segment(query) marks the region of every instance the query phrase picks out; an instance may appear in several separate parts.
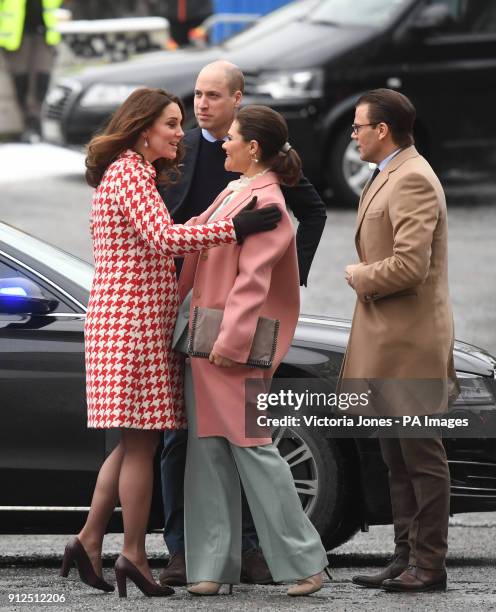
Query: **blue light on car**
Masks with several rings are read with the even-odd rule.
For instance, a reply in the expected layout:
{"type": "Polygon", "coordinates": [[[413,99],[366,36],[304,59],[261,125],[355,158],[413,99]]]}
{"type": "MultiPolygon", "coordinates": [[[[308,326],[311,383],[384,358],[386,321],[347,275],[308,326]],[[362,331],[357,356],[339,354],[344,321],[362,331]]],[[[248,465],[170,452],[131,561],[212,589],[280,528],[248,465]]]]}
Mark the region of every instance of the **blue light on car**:
{"type": "Polygon", "coordinates": [[[21,287],[3,287],[1,288],[0,289],[0,295],[16,296],[20,296],[25,297],[28,295],[25,289],[21,287]]]}

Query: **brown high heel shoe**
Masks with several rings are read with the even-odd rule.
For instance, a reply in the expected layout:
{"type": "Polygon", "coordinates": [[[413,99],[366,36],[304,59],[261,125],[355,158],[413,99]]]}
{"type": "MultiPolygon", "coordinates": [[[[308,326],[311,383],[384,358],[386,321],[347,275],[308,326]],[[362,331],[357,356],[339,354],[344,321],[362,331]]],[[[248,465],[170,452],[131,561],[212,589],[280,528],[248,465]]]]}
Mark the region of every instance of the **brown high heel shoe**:
{"type": "Polygon", "coordinates": [[[91,587],[107,592],[113,592],[116,588],[95,573],[92,563],[79,539],[75,536],[66,545],[64,554],[60,571],[60,576],[67,577],[74,562],[78,570],[81,581],[91,587]]]}
{"type": "Polygon", "coordinates": [[[122,598],[127,597],[127,579],[129,578],[141,591],[145,596],[152,597],[162,597],[171,595],[175,593],[174,589],[168,586],[161,586],[148,580],[138,569],[134,564],[121,554],[118,558],[114,566],[119,596],[122,598]]]}

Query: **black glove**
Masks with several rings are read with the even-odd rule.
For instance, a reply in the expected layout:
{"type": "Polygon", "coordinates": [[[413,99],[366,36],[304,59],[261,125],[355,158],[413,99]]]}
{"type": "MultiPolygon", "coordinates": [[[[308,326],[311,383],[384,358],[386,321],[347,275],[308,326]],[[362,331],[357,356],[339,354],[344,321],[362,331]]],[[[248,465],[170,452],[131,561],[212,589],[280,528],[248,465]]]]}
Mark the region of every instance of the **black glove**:
{"type": "Polygon", "coordinates": [[[282,216],[281,212],[278,207],[274,205],[255,210],[253,210],[257,202],[257,198],[255,195],[247,206],[246,206],[237,214],[232,219],[238,244],[242,244],[245,238],[252,234],[275,229],[282,216]]]}

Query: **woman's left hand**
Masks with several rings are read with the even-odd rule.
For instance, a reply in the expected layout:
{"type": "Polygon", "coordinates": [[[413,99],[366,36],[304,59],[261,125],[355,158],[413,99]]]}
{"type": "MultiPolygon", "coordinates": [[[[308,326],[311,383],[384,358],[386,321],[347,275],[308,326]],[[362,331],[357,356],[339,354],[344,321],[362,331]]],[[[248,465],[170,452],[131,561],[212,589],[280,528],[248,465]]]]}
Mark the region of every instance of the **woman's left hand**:
{"type": "Polygon", "coordinates": [[[212,351],[209,357],[209,362],[217,366],[222,367],[235,367],[238,363],[230,359],[212,351]]]}

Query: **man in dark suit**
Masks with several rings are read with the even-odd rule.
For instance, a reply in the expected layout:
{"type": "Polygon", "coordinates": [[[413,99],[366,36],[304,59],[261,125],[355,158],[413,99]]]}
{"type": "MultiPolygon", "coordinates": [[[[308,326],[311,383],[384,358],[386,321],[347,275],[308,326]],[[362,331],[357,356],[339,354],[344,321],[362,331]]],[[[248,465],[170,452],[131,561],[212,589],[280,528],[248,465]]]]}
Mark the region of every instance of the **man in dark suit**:
{"type": "MultiPolygon", "coordinates": [[[[243,74],[236,65],[224,61],[218,61],[207,65],[200,72],[196,82],[194,96],[194,110],[199,126],[187,132],[184,138],[186,153],[181,169],[181,179],[160,192],[175,223],[182,223],[204,211],[231,180],[239,178],[239,174],[226,171],[224,167],[225,155],[222,146],[242,99],[244,84],[243,74]]],[[[168,565],[160,574],[160,584],[181,585],[186,583],[184,548],[183,482],[186,454],[187,431],[170,431],[165,433],[161,463],[162,487],[164,506],[164,537],[170,556],[168,565]]],[[[286,202],[299,222],[297,233],[297,243],[300,284],[306,286],[309,270],[325,225],[326,215],[325,206],[312,184],[303,176],[296,187],[282,187],[286,202]]],[[[242,582],[271,583],[270,573],[258,545],[258,540],[249,509],[243,496],[242,582]]]]}

